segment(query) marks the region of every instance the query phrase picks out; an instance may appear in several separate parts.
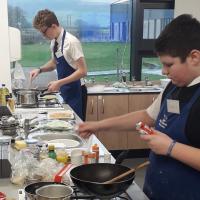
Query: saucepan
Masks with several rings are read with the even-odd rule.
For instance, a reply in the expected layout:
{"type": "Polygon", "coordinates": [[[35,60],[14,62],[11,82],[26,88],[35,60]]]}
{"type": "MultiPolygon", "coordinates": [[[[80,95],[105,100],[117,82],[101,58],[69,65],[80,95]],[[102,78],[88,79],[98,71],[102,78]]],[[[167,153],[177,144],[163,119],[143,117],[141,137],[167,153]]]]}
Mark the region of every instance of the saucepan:
{"type": "MultiPolygon", "coordinates": [[[[59,190],[62,194],[63,196],[63,188],[62,186],[66,187],[66,189],[69,195],[67,195],[65,192],[66,196],[68,196],[72,194],[73,190],[68,186],[62,183],[50,182],[36,182],[28,185],[24,188],[25,192],[26,199],[29,200],[38,200],[39,197],[38,196],[36,193],[36,191],[39,195],[40,193],[40,198],[41,200],[44,195],[42,197],[43,192],[45,192],[45,188],[42,187],[47,186],[49,186],[46,188],[53,187],[54,187],[54,191],[56,187],[54,186],[61,186],[60,189],[57,189],[57,193],[59,190]],[[38,190],[41,188],[43,190],[38,190]]],[[[60,200],[55,198],[56,199],[51,199],[54,200],[60,200]]]]}
{"type": "Polygon", "coordinates": [[[49,89],[47,88],[43,89],[45,90],[31,89],[23,89],[15,90],[16,95],[17,99],[17,104],[23,106],[27,107],[32,106],[34,106],[38,104],[38,98],[43,96],[51,94],[56,94],[53,92],[47,93],[43,93],[49,89]]]}

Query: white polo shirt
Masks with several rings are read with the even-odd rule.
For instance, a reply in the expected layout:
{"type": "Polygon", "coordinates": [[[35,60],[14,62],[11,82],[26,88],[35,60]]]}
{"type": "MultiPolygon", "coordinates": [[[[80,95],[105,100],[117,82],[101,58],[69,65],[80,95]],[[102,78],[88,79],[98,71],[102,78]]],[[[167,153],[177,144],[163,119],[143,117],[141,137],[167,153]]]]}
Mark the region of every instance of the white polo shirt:
{"type": "MultiPolygon", "coordinates": [[[[79,58],[84,57],[84,56],[81,44],[79,40],[73,35],[66,31],[65,39],[64,40],[63,51],[63,55],[65,59],[69,64],[70,65],[71,65],[76,71],[77,67],[75,64],[75,60],[76,62],[79,58]]],[[[56,50],[61,52],[62,36],[63,38],[64,29],[62,28],[61,32],[58,38],[57,39],[58,45],[58,49],[59,50],[56,50]]],[[[55,41],[56,40],[52,40],[50,46],[50,47],[52,54],[52,58],[54,58],[53,49],[55,41]]],[[[84,83],[83,79],[81,79],[81,85],[85,84],[84,83]]]]}
{"type": "MultiPolygon", "coordinates": [[[[162,97],[164,90],[158,95],[158,97],[156,99],[146,110],[148,114],[152,119],[156,120],[160,111],[160,108],[162,97]]],[[[196,78],[186,87],[189,87],[194,85],[200,83],[200,76],[196,78]]]]}

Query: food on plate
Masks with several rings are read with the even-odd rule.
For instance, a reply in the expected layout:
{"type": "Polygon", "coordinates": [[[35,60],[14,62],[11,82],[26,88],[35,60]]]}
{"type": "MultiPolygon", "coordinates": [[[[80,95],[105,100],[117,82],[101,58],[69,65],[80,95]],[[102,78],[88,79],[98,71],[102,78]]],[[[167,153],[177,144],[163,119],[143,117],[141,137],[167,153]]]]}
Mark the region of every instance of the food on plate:
{"type": "Polygon", "coordinates": [[[48,121],[44,126],[43,124],[44,128],[49,129],[55,130],[58,129],[62,129],[60,130],[65,129],[65,130],[72,129],[73,129],[73,126],[68,122],[61,120],[55,120],[51,121],[48,121]]]}
{"type": "Polygon", "coordinates": [[[56,95],[52,95],[54,94],[50,95],[46,95],[41,98],[47,100],[56,99],[56,95]]]}
{"type": "Polygon", "coordinates": [[[62,111],[52,112],[48,114],[48,118],[51,119],[73,119],[74,117],[73,111],[69,110],[65,110],[67,111],[62,111]]]}

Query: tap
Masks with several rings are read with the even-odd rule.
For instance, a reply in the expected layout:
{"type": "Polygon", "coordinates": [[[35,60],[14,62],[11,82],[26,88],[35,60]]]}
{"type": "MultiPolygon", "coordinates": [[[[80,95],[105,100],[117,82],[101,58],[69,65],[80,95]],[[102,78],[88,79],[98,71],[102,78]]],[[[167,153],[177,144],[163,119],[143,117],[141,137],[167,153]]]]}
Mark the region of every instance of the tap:
{"type": "Polygon", "coordinates": [[[24,124],[24,132],[25,138],[26,140],[30,132],[30,119],[25,119],[24,124]]]}
{"type": "Polygon", "coordinates": [[[23,126],[24,130],[25,139],[27,139],[28,135],[32,132],[38,129],[38,126],[37,128],[33,128],[37,123],[38,125],[38,121],[34,119],[36,119],[39,117],[34,117],[30,119],[25,119],[24,122],[23,126]]]}

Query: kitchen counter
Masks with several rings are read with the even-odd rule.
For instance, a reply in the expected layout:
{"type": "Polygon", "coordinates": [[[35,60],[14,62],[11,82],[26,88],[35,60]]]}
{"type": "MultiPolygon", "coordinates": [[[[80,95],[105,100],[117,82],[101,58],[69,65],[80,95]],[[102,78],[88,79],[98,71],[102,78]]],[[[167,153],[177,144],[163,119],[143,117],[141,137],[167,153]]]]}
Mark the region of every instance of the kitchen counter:
{"type": "Polygon", "coordinates": [[[130,94],[147,93],[159,93],[164,89],[158,86],[136,86],[120,88],[115,87],[111,86],[105,86],[105,87],[102,85],[95,85],[93,86],[87,87],[89,96],[90,95],[97,95],[114,94],[130,94]]]}
{"type": "MultiPolygon", "coordinates": [[[[18,186],[14,185],[11,183],[9,178],[5,178],[7,179],[0,179],[0,192],[2,192],[6,194],[8,198],[14,199],[18,200],[18,190],[23,188],[25,186],[18,186]]],[[[131,199],[140,200],[148,200],[148,198],[146,196],[134,181],[132,185],[131,185],[127,191],[127,192],[131,198],[131,199]]],[[[95,135],[91,135],[89,139],[85,140],[86,147],[89,149],[94,144],[98,144],[100,148],[100,162],[103,162],[103,155],[108,152],[106,148],[104,146],[97,138],[95,135]]],[[[36,114],[42,111],[49,111],[53,109],[47,110],[49,109],[43,109],[43,110],[35,108],[33,109],[25,109],[19,108],[21,109],[16,109],[16,113],[19,114],[23,115],[28,116],[30,117],[31,115],[36,114]]],[[[76,123],[81,123],[81,122],[80,118],[76,115],[75,114],[76,123]]],[[[70,107],[68,105],[64,104],[62,109],[70,109],[70,107]]],[[[113,163],[116,161],[115,160],[112,156],[111,158],[111,162],[113,163]]]]}

